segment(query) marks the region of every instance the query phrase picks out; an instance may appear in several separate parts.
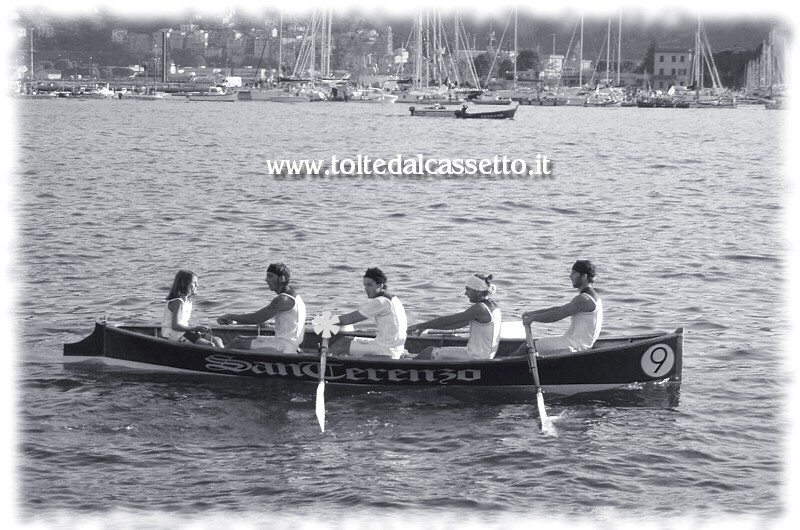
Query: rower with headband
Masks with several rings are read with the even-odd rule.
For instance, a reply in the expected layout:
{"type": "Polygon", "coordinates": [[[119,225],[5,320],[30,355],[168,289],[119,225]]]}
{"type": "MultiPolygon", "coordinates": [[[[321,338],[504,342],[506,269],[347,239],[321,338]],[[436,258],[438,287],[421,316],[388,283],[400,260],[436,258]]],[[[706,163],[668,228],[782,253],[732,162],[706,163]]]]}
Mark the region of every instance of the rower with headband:
{"type": "Polygon", "coordinates": [[[465,294],[471,303],[470,307],[459,313],[439,317],[417,324],[408,327],[408,334],[417,334],[427,329],[458,329],[469,325],[469,340],[466,347],[429,347],[418,354],[416,359],[492,359],[496,355],[499,344],[501,323],[501,312],[497,303],[489,297],[496,291],[496,287],[491,281],[493,277],[476,273],[467,277],[465,284],[465,294]]]}

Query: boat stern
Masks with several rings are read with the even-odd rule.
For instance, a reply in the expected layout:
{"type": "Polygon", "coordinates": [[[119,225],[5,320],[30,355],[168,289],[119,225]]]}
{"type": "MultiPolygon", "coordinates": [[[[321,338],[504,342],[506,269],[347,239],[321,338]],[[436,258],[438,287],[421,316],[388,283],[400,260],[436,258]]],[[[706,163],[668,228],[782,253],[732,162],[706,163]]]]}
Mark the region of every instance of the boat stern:
{"type": "Polygon", "coordinates": [[[102,357],[104,354],[104,333],[106,324],[96,322],[93,332],[88,336],[76,343],[65,343],[63,347],[63,355],[71,357],[102,357]]]}
{"type": "Polygon", "coordinates": [[[676,356],[674,371],[670,377],[668,381],[680,383],[682,379],[683,345],[684,347],[684,328],[680,327],[673,333],[676,335],[677,343],[675,355],[676,356]]]}

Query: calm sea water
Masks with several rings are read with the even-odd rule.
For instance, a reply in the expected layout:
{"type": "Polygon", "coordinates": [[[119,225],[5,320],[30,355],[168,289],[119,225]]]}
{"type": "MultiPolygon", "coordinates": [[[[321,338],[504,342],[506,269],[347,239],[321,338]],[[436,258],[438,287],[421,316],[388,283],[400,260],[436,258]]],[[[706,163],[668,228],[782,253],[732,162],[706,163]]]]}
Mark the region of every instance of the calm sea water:
{"type": "MultiPolygon", "coordinates": [[[[317,524],[342,527],[413,525],[495,525],[543,520],[607,526],[615,522],[673,524],[677,517],[705,523],[733,517],[763,528],[779,521],[785,509],[788,375],[783,345],[790,327],[783,300],[787,243],[783,220],[787,192],[785,114],[757,108],[726,110],[520,108],[513,122],[411,118],[405,105],[160,102],[59,100],[16,102],[15,224],[18,238],[12,277],[18,290],[13,323],[18,332],[17,506],[23,524],[68,525],[88,521],[141,528],[244,524],[273,528],[317,524]],[[560,435],[554,439],[538,433],[535,401],[439,391],[330,394],[324,435],[315,423],[313,387],[61,364],[61,347],[90,333],[95,319],[155,322],[176,269],[192,268],[201,279],[193,320],[208,323],[223,312],[256,309],[272,298],[262,279],[266,263],[286,261],[312,315],[325,309],[350,311],[364,301],[360,277],[367,266],[381,266],[413,322],[465,308],[462,279],[471,272],[494,273],[505,321],[517,319],[523,310],[562,303],[572,295],[567,272],[576,258],[590,258],[598,264],[597,286],[606,304],[606,336],[687,328],[683,386],[679,389],[629,390],[547,401],[560,435]],[[539,153],[553,160],[553,177],[292,177],[267,175],[264,159],[352,157],[358,154],[388,158],[399,154],[441,158],[496,155],[533,160],[539,153]]],[[[539,334],[563,332],[562,323],[537,327],[539,334]]]]}

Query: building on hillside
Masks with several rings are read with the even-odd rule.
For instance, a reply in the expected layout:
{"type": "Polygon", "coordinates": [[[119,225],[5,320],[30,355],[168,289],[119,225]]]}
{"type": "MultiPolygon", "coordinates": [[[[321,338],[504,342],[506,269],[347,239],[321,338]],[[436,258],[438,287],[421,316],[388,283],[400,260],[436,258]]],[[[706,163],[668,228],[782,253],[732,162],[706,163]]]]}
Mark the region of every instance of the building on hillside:
{"type": "Polygon", "coordinates": [[[138,53],[151,54],[153,53],[156,42],[152,36],[147,34],[138,34],[128,33],[125,40],[127,45],[128,51],[132,53],[138,53]]]}
{"type": "Polygon", "coordinates": [[[553,80],[560,78],[564,67],[565,59],[565,55],[556,55],[552,54],[547,56],[543,62],[544,63],[544,67],[540,74],[542,81],[546,84],[551,84],[553,80]]]}
{"type": "Polygon", "coordinates": [[[186,35],[181,32],[176,32],[174,31],[170,33],[170,37],[168,42],[168,46],[170,51],[179,51],[185,49],[186,39],[186,35]]]}
{"type": "Polygon", "coordinates": [[[125,44],[128,34],[127,29],[112,29],[111,38],[111,42],[115,44],[125,44]]]}
{"type": "Polygon", "coordinates": [[[209,33],[204,31],[196,31],[189,34],[187,34],[184,45],[184,48],[192,53],[192,54],[206,56],[206,51],[209,45],[209,33]]]}
{"type": "Polygon", "coordinates": [[[40,39],[50,39],[54,38],[55,34],[55,28],[52,24],[44,23],[39,23],[34,27],[35,36],[40,39]]]}
{"type": "Polygon", "coordinates": [[[651,88],[657,90],[668,90],[670,86],[688,86],[691,81],[691,71],[693,59],[693,54],[691,50],[684,48],[675,48],[656,48],[654,56],[654,61],[652,67],[651,88]]]}
{"type": "Polygon", "coordinates": [[[62,79],[62,73],[60,70],[50,69],[43,69],[34,72],[33,76],[35,80],[40,81],[53,81],[62,79]]]}

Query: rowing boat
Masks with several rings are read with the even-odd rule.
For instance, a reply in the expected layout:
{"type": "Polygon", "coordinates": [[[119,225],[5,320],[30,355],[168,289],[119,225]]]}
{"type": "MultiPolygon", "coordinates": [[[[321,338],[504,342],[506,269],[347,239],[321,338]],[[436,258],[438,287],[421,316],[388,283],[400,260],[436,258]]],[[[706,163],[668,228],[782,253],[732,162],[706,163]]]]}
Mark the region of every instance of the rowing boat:
{"type": "MultiPolygon", "coordinates": [[[[79,342],[64,344],[64,361],[89,361],[99,359],[106,363],[139,368],[224,375],[228,376],[290,380],[318,383],[320,338],[308,329],[299,354],[260,353],[247,350],[224,349],[166,340],[160,336],[160,327],[155,325],[132,325],[97,322],[92,333],[79,342]]],[[[545,391],[561,396],[650,383],[680,384],[682,371],[683,327],[674,332],[630,337],[599,339],[593,348],[584,352],[544,356],[537,362],[541,384],[545,391]]],[[[327,385],[389,388],[430,387],[514,387],[534,391],[527,356],[509,356],[524,342],[519,339],[501,340],[497,358],[490,360],[419,360],[411,358],[392,359],[377,357],[328,357],[325,379],[327,385]]],[[[409,337],[405,348],[412,354],[430,346],[464,346],[468,338],[462,334],[450,333],[409,337]]],[[[216,326],[211,331],[226,343],[235,336],[271,334],[270,330],[255,326],[216,326]]],[[[342,336],[370,336],[365,332],[345,332],[331,338],[331,345],[342,336]]]]}

